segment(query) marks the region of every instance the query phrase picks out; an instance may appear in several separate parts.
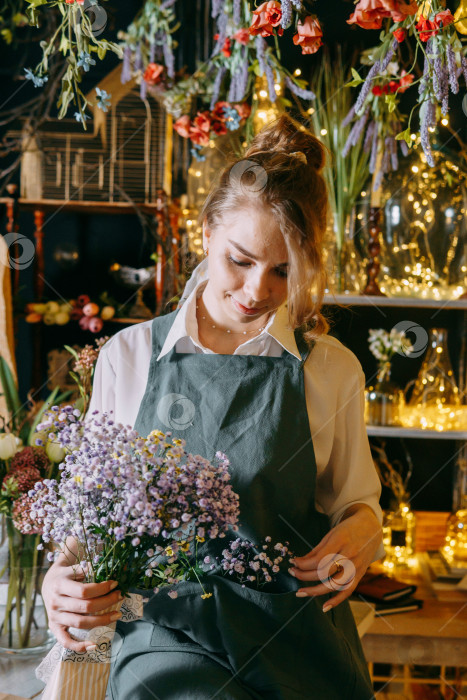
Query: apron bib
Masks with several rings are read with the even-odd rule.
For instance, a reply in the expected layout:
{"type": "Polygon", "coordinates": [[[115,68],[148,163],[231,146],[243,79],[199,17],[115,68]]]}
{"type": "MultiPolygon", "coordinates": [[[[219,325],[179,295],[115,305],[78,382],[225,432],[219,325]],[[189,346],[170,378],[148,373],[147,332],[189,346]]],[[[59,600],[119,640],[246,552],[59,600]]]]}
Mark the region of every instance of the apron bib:
{"type": "MultiPolygon", "coordinates": [[[[321,607],[334,593],[308,598],[296,598],[295,591],[307,585],[288,574],[282,575],[272,593],[248,588],[221,574],[219,566],[203,579],[203,587],[214,596],[202,600],[200,584],[188,581],[169,588],[177,590],[178,597],[171,600],[165,587],[158,593],[134,590],[149,597],[142,620],[116,625],[123,641],[113,662],[110,685],[113,700],[226,699],[268,698],[276,700],[301,700],[312,698],[327,700],[371,700],[373,693],[364,655],[348,601],[325,614],[321,607]]],[[[268,534],[274,543],[289,541],[289,548],[299,557],[314,547],[330,529],[328,517],[315,508],[316,464],[305,398],[303,366],[310,350],[298,329],[294,333],[302,361],[286,351],[279,357],[193,353],[176,353],[175,348],[156,361],[178,310],[154,319],[152,329],[152,353],[147,384],[134,428],[144,437],[156,428],[186,440],[186,451],[213,461],[218,449],[230,460],[231,485],[240,497],[239,529],[231,538],[244,537],[260,545],[268,534]]],[[[228,544],[229,536],[198,547],[199,557],[218,555],[228,544]]]]}

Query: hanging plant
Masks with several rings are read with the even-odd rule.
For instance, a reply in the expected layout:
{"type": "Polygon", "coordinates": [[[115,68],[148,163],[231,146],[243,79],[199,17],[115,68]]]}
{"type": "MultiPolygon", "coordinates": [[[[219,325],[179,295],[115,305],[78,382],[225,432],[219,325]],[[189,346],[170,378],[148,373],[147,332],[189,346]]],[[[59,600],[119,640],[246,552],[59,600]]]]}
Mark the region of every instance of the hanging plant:
{"type": "MultiPolygon", "coordinates": [[[[44,57],[34,69],[25,68],[26,78],[31,80],[35,87],[41,87],[48,80],[49,64],[59,52],[66,58],[67,67],[62,79],[62,85],[57,105],[59,109],[59,119],[64,118],[72,102],[75,107],[74,117],[86,127],[86,120],[90,118],[85,112],[89,103],[79,86],[84,72],[88,71],[96,62],[92,55],[103,61],[108,49],[122,58],[122,48],[117,44],[98,37],[105,27],[106,15],[105,10],[94,0],[78,0],[28,0],[26,14],[30,24],[40,27],[41,14],[45,12],[59,12],[62,16],[52,37],[41,42],[44,57]],[[92,9],[92,16],[88,15],[88,9],[92,9]]],[[[110,96],[104,90],[97,94],[97,106],[106,112],[110,96]]]]}
{"type": "Polygon", "coordinates": [[[371,129],[372,151],[372,171],[376,173],[373,188],[378,189],[383,175],[390,170],[397,170],[397,151],[394,141],[399,141],[409,147],[414,145],[412,117],[418,107],[420,118],[420,139],[426,160],[430,166],[435,166],[431,149],[431,135],[435,130],[439,119],[447,117],[449,109],[449,95],[459,93],[459,79],[462,74],[467,85],[467,62],[460,32],[464,32],[461,16],[454,18],[450,11],[445,9],[442,0],[417,0],[409,4],[401,0],[359,0],[348,22],[366,29],[381,29],[379,46],[365,52],[362,62],[370,67],[366,77],[362,79],[357,71],[353,70],[354,78],[348,86],[361,86],[359,94],[348,116],[349,121],[361,122],[364,115],[368,113],[366,133],[371,129]],[[391,78],[391,66],[402,61],[401,50],[402,43],[410,40],[415,44],[412,62],[407,72],[403,71],[391,78]],[[417,86],[418,91],[417,101],[408,118],[403,117],[399,111],[400,95],[407,90],[413,90],[417,86]],[[416,79],[414,74],[418,64],[422,59],[424,65],[416,79]]]}

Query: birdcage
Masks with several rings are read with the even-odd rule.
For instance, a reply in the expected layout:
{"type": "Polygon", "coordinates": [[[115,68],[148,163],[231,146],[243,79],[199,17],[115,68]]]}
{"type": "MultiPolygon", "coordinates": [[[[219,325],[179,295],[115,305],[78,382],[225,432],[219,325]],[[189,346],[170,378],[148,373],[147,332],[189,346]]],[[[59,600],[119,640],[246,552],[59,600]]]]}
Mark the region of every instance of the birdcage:
{"type": "MultiPolygon", "coordinates": [[[[22,136],[23,152],[21,163],[21,198],[28,200],[57,200],[83,202],[118,202],[131,200],[135,202],[151,204],[155,201],[157,190],[163,188],[168,195],[171,191],[172,120],[158,99],[149,94],[142,100],[135,79],[122,84],[120,80],[121,66],[118,66],[99,83],[98,87],[111,95],[111,106],[106,114],[94,105],[91,109],[93,118],[86,122],[87,130],[74,120],[69,119],[55,120],[45,123],[35,135],[31,136],[25,132],[9,132],[12,137],[22,136]]],[[[94,88],[86,97],[92,103],[97,101],[94,88]]]]}

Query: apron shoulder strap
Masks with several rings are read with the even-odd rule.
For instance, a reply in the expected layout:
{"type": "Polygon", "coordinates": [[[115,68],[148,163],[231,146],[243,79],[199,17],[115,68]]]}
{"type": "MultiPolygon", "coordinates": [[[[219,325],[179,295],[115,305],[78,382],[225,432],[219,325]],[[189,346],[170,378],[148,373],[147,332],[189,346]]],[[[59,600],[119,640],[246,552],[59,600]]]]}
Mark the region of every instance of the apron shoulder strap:
{"type": "Polygon", "coordinates": [[[303,367],[307,359],[315,345],[315,339],[310,343],[306,341],[303,334],[309,328],[306,326],[302,326],[295,329],[294,332],[296,343],[302,359],[300,365],[300,369],[303,367]]]}
{"type": "Polygon", "coordinates": [[[155,317],[152,323],[152,347],[153,353],[156,353],[156,357],[158,356],[163,346],[177,314],[180,309],[175,309],[175,310],[167,314],[155,317]]]}

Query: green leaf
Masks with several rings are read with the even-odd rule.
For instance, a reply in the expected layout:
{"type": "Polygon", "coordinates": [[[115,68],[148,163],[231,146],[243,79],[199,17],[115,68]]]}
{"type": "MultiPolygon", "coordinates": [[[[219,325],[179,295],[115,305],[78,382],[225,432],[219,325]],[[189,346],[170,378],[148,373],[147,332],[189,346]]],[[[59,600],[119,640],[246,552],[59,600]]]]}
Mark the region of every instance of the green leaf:
{"type": "Polygon", "coordinates": [[[408,127],[407,129],[403,131],[398,133],[395,137],[396,140],[405,140],[405,141],[409,147],[412,145],[412,141],[411,137],[410,130],[408,127]]]}
{"type": "Polygon", "coordinates": [[[21,410],[21,404],[15,380],[8,364],[4,358],[0,355],[0,382],[8,411],[14,416],[16,414],[21,410]]]}
{"type": "Polygon", "coordinates": [[[1,35],[2,35],[4,39],[7,44],[11,44],[12,43],[13,35],[10,29],[2,29],[1,31],[1,35]]]}
{"type": "Polygon", "coordinates": [[[104,45],[103,47],[100,43],[97,47],[97,53],[100,60],[103,60],[105,57],[107,49],[106,49],[104,45]]]}
{"type": "Polygon", "coordinates": [[[395,110],[397,106],[397,102],[396,97],[394,94],[387,94],[389,95],[385,95],[385,101],[388,105],[388,110],[391,114],[395,110]]]}
{"type": "Polygon", "coordinates": [[[351,69],[352,77],[353,75],[353,80],[345,84],[344,87],[353,87],[358,85],[364,82],[364,81],[360,76],[356,69],[352,67],[351,69]]]}

